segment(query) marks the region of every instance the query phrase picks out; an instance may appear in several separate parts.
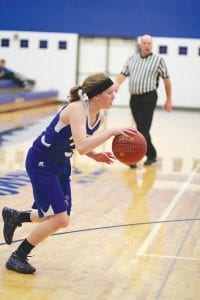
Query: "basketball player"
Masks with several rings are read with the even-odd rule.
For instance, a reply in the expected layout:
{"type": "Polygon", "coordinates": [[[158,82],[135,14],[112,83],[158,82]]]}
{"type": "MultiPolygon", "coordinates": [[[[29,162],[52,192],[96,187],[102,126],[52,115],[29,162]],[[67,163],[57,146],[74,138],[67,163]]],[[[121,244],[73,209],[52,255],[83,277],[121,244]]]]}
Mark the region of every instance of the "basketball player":
{"type": "Polygon", "coordinates": [[[111,164],[115,158],[111,152],[101,152],[99,153],[92,151],[97,147],[112,137],[120,134],[127,135],[133,133],[132,129],[120,128],[111,128],[93,135],[105,119],[101,109],[110,109],[115,98],[113,82],[105,73],[97,73],[86,78],[81,86],[75,86],[70,91],[69,104],[62,109],[54,118],[50,124],[35,140],[27,155],[26,162],[26,168],[32,184],[34,198],[33,209],[38,209],[35,211],[18,211],[14,209],[5,207],[2,212],[4,223],[4,237],[7,244],[11,244],[12,242],[15,229],[23,223],[28,222],[40,223],[34,229],[11,255],[6,264],[7,268],[16,272],[30,274],[34,273],[37,270],[29,263],[27,258],[32,249],[49,236],[61,228],[65,228],[69,223],[71,208],[71,197],[70,178],[71,170],[70,159],[73,154],[75,147],[81,155],[85,154],[96,161],[111,164]]]}

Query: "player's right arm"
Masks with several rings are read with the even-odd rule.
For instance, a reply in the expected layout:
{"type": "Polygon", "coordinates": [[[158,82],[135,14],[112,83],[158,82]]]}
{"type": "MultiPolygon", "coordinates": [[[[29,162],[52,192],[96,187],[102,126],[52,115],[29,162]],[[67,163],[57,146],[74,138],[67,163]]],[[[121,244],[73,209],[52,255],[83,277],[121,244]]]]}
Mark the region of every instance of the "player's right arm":
{"type": "Polygon", "coordinates": [[[111,128],[105,131],[102,131],[97,133],[92,136],[88,137],[86,130],[86,115],[84,107],[82,102],[78,101],[68,105],[63,111],[61,115],[61,117],[62,121],[66,124],[70,124],[73,139],[77,150],[81,155],[86,154],[90,152],[99,146],[111,137],[117,135],[122,134],[126,135],[131,134],[131,130],[126,128],[111,128]]]}

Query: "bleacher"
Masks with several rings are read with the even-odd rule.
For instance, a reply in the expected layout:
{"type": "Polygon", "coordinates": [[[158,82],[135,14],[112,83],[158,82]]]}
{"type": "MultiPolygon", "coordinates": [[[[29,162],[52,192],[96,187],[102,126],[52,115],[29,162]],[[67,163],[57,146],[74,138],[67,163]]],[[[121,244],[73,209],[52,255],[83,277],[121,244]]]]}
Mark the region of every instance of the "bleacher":
{"type": "Polygon", "coordinates": [[[4,112],[9,111],[26,108],[30,107],[43,105],[58,102],[58,91],[56,90],[34,91],[35,90],[29,91],[27,91],[22,88],[19,88],[13,80],[0,80],[0,112],[4,112]]]}

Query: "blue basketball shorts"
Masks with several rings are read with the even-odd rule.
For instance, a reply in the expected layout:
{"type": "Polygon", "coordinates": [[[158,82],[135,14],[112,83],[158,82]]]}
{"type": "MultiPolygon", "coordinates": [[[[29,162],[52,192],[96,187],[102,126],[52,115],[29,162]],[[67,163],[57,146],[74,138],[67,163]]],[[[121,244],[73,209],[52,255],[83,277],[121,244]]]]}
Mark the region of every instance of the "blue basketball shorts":
{"type": "Polygon", "coordinates": [[[58,164],[49,160],[42,155],[31,148],[27,154],[26,163],[26,169],[31,181],[32,185],[33,192],[34,198],[34,202],[32,208],[38,210],[39,217],[43,217],[52,215],[60,213],[66,211],[68,215],[70,215],[72,203],[71,196],[71,187],[70,182],[71,168],[70,159],[66,159],[66,163],[62,164],[58,164]]]}

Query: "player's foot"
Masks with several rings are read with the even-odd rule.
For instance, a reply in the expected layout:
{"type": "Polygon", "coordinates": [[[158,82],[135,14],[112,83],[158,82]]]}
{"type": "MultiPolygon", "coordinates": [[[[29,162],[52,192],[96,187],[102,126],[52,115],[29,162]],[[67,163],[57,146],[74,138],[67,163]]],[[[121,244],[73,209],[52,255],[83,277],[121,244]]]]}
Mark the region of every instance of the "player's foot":
{"type": "Polygon", "coordinates": [[[17,227],[22,225],[22,224],[19,219],[19,217],[20,213],[17,210],[5,207],[4,207],[2,211],[2,215],[4,223],[3,234],[4,234],[4,238],[6,242],[6,243],[10,245],[12,243],[14,232],[17,227]]]}
{"type": "Polygon", "coordinates": [[[155,157],[153,158],[147,158],[147,159],[144,163],[144,165],[151,165],[151,164],[156,162],[157,161],[155,157]]]}
{"type": "Polygon", "coordinates": [[[10,270],[12,270],[19,273],[29,274],[33,274],[36,270],[32,265],[28,263],[28,259],[15,251],[15,252],[12,253],[10,257],[6,263],[6,268],[10,270]]]}

